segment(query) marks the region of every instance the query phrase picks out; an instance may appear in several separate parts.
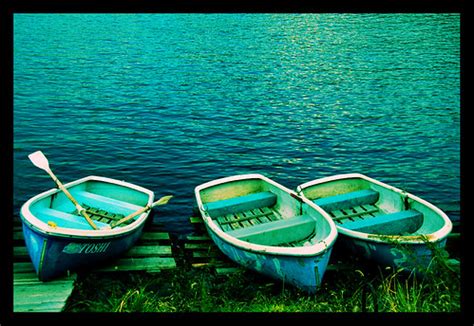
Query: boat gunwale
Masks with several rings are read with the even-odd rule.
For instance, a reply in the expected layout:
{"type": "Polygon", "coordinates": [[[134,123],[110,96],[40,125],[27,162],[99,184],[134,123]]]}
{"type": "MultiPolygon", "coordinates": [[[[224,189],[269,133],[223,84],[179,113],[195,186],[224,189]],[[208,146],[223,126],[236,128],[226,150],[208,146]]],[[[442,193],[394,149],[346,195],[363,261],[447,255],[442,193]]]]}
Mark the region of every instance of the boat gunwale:
{"type": "Polygon", "coordinates": [[[429,208],[441,217],[444,222],[443,226],[436,231],[428,234],[412,235],[388,235],[374,234],[350,230],[340,225],[335,225],[339,233],[350,237],[362,240],[381,243],[395,242],[401,244],[423,244],[427,242],[435,243],[445,240],[453,228],[452,223],[448,216],[439,208],[427,201],[417,196],[390,185],[377,180],[360,173],[350,173],[346,174],[342,174],[325,177],[306,182],[296,187],[296,191],[300,196],[306,198],[303,192],[303,190],[311,187],[317,185],[338,180],[351,179],[359,178],[380,186],[388,190],[396,192],[405,196],[429,208]]]}
{"type": "MultiPolygon", "coordinates": [[[[150,210],[139,215],[133,223],[119,228],[113,228],[82,230],[72,228],[56,227],[51,226],[36,217],[30,210],[30,206],[39,200],[53,195],[62,191],[57,188],[52,188],[32,197],[23,204],[20,211],[20,217],[23,222],[34,231],[49,237],[53,237],[69,239],[73,238],[80,239],[107,239],[119,237],[132,233],[143,224],[150,213],[150,210]]],[[[146,188],[124,181],[100,176],[90,175],[65,184],[64,187],[68,188],[90,181],[97,181],[121,186],[141,192],[148,195],[147,205],[152,205],[154,198],[154,192],[146,188]]]]}
{"type": "Polygon", "coordinates": [[[337,231],[335,223],[327,213],[309,200],[300,196],[294,191],[260,174],[243,174],[212,180],[195,187],[195,196],[199,210],[206,226],[217,237],[221,240],[237,248],[248,251],[261,254],[293,256],[297,257],[302,256],[318,256],[323,254],[333,246],[337,237],[337,231]],[[301,247],[294,247],[272,246],[256,244],[241,240],[229,235],[219,228],[216,223],[212,219],[204,208],[200,193],[203,190],[218,185],[241,180],[250,180],[257,179],[268,183],[288,193],[297,200],[301,200],[301,202],[306,204],[318,211],[329,224],[331,229],[329,234],[323,239],[313,245],[301,247]]]}

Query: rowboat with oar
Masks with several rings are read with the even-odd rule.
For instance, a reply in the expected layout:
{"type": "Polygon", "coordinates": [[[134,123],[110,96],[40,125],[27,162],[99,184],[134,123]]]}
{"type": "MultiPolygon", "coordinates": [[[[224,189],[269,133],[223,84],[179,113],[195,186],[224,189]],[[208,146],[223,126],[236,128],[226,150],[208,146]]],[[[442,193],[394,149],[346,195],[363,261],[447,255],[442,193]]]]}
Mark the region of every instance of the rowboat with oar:
{"type": "Polygon", "coordinates": [[[205,225],[210,236],[220,250],[232,260],[248,268],[295,286],[309,292],[315,292],[320,285],[323,278],[337,233],[334,223],[328,214],[308,200],[300,197],[293,191],[260,174],[247,174],[217,179],[195,187],[196,202],[205,225]]]}
{"type": "Polygon", "coordinates": [[[48,190],[33,197],[24,203],[20,212],[26,246],[39,279],[43,281],[49,280],[71,271],[88,268],[101,262],[118,256],[131,248],[140,236],[150,211],[153,206],[165,204],[172,196],[166,196],[155,202],[153,192],[145,188],[126,182],[104,177],[90,176],[82,178],[64,185],[53,174],[45,157],[41,152],[35,152],[29,156],[33,163],[50,174],[59,187],[48,190]]]}
{"type": "Polygon", "coordinates": [[[327,212],[335,222],[340,235],[339,240],[354,253],[361,255],[382,265],[405,269],[406,271],[423,270],[428,267],[432,260],[434,250],[445,247],[447,237],[452,229],[452,223],[446,214],[434,205],[412,194],[358,173],[337,175],[314,180],[298,186],[296,190],[298,194],[312,201],[327,212]]]}

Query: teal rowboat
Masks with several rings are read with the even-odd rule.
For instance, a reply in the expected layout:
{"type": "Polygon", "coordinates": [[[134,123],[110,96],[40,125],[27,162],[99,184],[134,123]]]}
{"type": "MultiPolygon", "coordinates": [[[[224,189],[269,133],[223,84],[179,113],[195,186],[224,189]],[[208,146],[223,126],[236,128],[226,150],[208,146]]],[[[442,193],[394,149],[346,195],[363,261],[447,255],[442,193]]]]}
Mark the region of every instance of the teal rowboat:
{"type": "Polygon", "coordinates": [[[118,256],[129,249],[140,236],[151,209],[149,209],[122,223],[112,227],[114,223],[133,213],[138,213],[147,206],[152,207],[154,196],[152,191],[133,184],[108,178],[95,176],[89,176],[64,185],[69,192],[81,205],[93,219],[98,229],[93,229],[84,217],[78,213],[74,205],[60,189],[51,189],[35,196],[27,201],[22,207],[20,213],[26,245],[32,262],[40,280],[46,281],[65,274],[69,271],[74,271],[92,266],[98,263],[118,256]]]}
{"type": "Polygon", "coordinates": [[[409,271],[426,269],[432,261],[433,249],[445,247],[447,237],[452,229],[452,223],[446,214],[434,205],[416,196],[361,174],[354,173],[327,177],[311,181],[298,186],[296,190],[299,195],[310,200],[326,211],[334,221],[340,236],[340,241],[353,252],[380,264],[404,269],[409,271]]]}
{"type": "Polygon", "coordinates": [[[308,200],[300,197],[293,191],[260,174],[247,174],[218,179],[195,187],[196,202],[210,237],[225,255],[243,266],[300,288],[311,293],[316,291],[321,284],[337,234],[335,225],[328,214],[308,200]]]}

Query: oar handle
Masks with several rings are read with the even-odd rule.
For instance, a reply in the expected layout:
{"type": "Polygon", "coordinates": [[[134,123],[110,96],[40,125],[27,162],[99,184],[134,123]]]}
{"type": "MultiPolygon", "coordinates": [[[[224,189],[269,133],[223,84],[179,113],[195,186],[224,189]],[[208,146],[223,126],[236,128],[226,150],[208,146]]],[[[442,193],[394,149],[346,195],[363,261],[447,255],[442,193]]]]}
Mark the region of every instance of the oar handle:
{"type": "Polygon", "coordinates": [[[151,206],[148,205],[121,219],[115,222],[115,221],[110,224],[110,227],[113,228],[120,224],[121,224],[145,212],[153,207],[153,203],[151,206]]]}
{"type": "Polygon", "coordinates": [[[170,200],[172,196],[171,195],[169,196],[165,196],[156,201],[150,205],[146,205],[146,206],[119,220],[110,224],[110,227],[113,228],[120,224],[121,224],[147,211],[155,206],[159,205],[163,205],[167,203],[170,200]]]}
{"type": "Polygon", "coordinates": [[[73,203],[80,214],[84,216],[87,221],[91,226],[93,229],[97,230],[98,228],[86,211],[75,199],[59,180],[50,169],[46,170],[53,180],[57,185],[73,203]]]}

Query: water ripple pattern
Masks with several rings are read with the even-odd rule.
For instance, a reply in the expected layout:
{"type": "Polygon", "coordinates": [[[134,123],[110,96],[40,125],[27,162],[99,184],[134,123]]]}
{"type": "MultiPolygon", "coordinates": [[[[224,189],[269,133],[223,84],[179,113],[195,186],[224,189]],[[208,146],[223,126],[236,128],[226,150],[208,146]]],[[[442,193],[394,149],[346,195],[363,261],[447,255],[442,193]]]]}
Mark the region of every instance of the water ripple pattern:
{"type": "Polygon", "coordinates": [[[14,14],[14,216],[18,217],[20,207],[30,197],[54,186],[48,175],[31,164],[26,155],[41,149],[49,159],[52,169],[63,183],[94,174],[125,180],[152,189],[158,197],[170,194],[175,196],[169,204],[160,208],[153,218],[166,224],[170,231],[185,233],[191,230],[188,220],[194,204],[194,187],[206,181],[242,173],[261,173],[291,188],[305,181],[340,173],[360,172],[418,195],[445,210],[454,221],[460,219],[460,16],[456,14],[14,14]]]}

